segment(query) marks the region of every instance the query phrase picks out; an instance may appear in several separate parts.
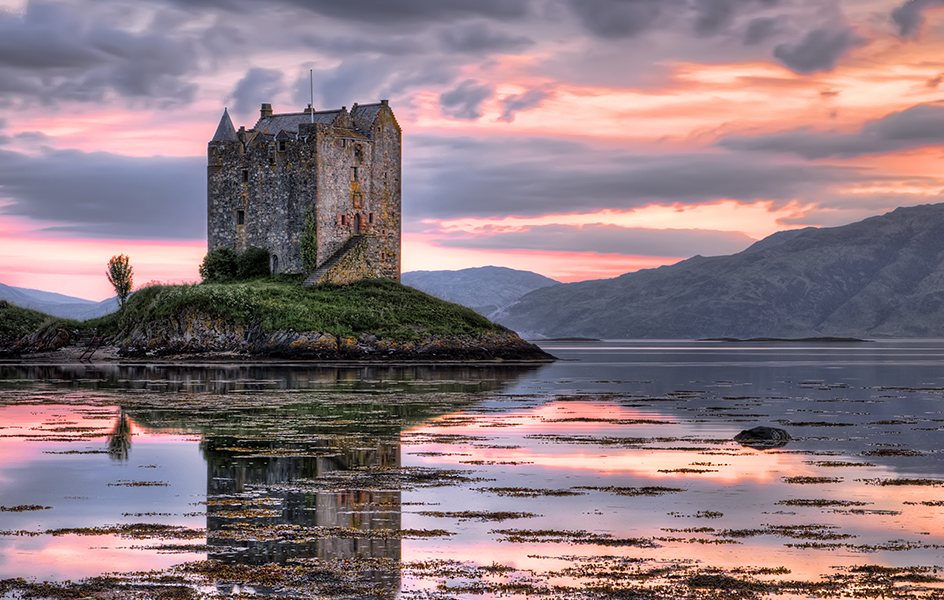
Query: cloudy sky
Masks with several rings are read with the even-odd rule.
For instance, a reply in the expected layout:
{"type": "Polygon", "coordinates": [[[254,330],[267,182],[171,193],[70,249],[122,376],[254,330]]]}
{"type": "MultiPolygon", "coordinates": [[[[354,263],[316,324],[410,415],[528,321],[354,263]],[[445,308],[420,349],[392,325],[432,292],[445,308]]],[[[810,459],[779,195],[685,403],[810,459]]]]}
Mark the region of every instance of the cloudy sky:
{"type": "Polygon", "coordinates": [[[678,261],[689,256],[731,254],[780,229],[845,224],[901,206],[938,202],[944,178],[944,0],[330,0],[0,0],[0,282],[98,299],[113,295],[103,272],[110,255],[130,254],[137,282],[193,280],[206,249],[205,152],[225,105],[238,125],[253,127],[261,102],[271,102],[277,112],[297,112],[309,102],[309,68],[314,70],[315,106],[322,110],[388,98],[404,131],[403,270],[454,269],[492,264],[531,270],[565,281],[604,277],[678,261]]]}

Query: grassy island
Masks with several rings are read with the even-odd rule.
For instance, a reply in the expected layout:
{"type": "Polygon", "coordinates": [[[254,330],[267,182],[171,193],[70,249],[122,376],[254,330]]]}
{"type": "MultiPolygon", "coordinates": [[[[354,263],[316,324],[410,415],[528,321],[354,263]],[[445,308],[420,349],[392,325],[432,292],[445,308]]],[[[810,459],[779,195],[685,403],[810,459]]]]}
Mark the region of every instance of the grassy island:
{"type": "Polygon", "coordinates": [[[15,344],[21,352],[44,350],[61,343],[63,330],[79,332],[93,330],[126,357],[141,356],[223,358],[252,357],[339,360],[547,360],[553,358],[507,329],[494,323],[466,307],[450,303],[388,279],[363,280],[346,285],[323,284],[307,288],[300,286],[300,278],[282,275],[228,283],[204,283],[188,285],[149,285],[131,295],[122,311],[81,323],[34,318],[30,333],[15,344]]]}

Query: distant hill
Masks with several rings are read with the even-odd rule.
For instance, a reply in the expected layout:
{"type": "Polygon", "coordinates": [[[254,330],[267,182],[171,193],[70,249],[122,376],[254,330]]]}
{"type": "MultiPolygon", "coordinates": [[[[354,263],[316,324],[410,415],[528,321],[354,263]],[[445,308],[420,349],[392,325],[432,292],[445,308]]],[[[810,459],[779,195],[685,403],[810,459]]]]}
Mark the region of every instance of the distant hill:
{"type": "Polygon", "coordinates": [[[670,266],[629,273],[613,279],[564,284],[533,291],[491,318],[530,338],[576,336],[608,338],[665,338],[669,339],[838,336],[861,337],[944,337],[944,203],[904,208],[842,227],[779,232],[734,255],[708,258],[697,256],[670,266]]]}
{"type": "Polygon", "coordinates": [[[466,306],[489,318],[527,293],[537,289],[561,284],[559,282],[536,273],[501,267],[488,266],[452,271],[414,271],[401,274],[401,283],[442,299],[466,306]]]}
{"type": "Polygon", "coordinates": [[[112,298],[99,302],[92,301],[60,294],[25,288],[10,286],[0,283],[0,299],[5,300],[19,307],[33,309],[56,317],[83,320],[99,317],[116,311],[118,307],[117,298],[112,298]]]}

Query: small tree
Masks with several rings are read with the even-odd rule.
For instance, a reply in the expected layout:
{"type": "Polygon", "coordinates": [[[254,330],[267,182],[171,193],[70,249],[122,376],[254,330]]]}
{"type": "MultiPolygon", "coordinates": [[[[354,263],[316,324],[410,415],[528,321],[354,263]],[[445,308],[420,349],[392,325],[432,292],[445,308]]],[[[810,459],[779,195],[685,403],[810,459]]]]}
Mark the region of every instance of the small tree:
{"type": "Polygon", "coordinates": [[[304,227],[301,238],[301,254],[303,266],[306,272],[311,273],[317,266],[317,254],[318,250],[317,231],[317,222],[314,211],[314,207],[312,206],[305,212],[305,218],[304,227]]]}
{"type": "Polygon", "coordinates": [[[127,297],[130,295],[133,284],[133,270],[130,264],[130,260],[128,256],[121,254],[112,257],[109,261],[106,273],[109,281],[114,288],[118,297],[120,309],[124,308],[127,297]]]}
{"type": "Polygon", "coordinates": [[[270,258],[270,252],[264,248],[256,247],[249,247],[236,258],[237,270],[237,278],[241,280],[251,279],[251,278],[270,275],[271,271],[270,258]]]}
{"type": "Polygon", "coordinates": [[[224,281],[235,278],[237,272],[237,255],[229,247],[223,246],[208,252],[199,268],[199,273],[204,281],[224,281]]]}

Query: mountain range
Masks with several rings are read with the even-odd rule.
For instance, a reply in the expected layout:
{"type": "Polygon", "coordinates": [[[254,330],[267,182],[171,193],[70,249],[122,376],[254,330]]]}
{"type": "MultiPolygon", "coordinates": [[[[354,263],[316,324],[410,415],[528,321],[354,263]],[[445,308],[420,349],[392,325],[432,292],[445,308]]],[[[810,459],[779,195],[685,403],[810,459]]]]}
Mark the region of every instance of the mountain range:
{"type": "Polygon", "coordinates": [[[563,284],[531,291],[492,317],[530,339],[572,336],[607,338],[664,338],[671,339],[840,336],[845,337],[944,337],[944,203],[903,208],[845,226],[779,232],[732,256],[696,257],[668,266],[628,273],[613,279],[563,284]]]}
{"type": "Polygon", "coordinates": [[[488,266],[452,271],[417,271],[402,273],[401,283],[448,301],[464,305],[489,318],[496,314],[527,293],[537,289],[559,285],[560,282],[529,271],[516,270],[504,267],[488,266]]]}
{"type": "Polygon", "coordinates": [[[56,293],[11,286],[0,283],[0,300],[5,300],[20,307],[34,309],[56,317],[80,320],[85,320],[102,316],[118,310],[118,304],[116,296],[100,302],[92,301],[56,293]]]}
{"type": "MultiPolygon", "coordinates": [[[[535,273],[493,266],[453,271],[415,271],[402,274],[402,283],[444,299],[469,307],[531,339],[562,337],[698,339],[702,338],[809,337],[944,337],[944,203],[900,208],[886,214],[841,227],[800,229],[777,232],[735,255],[708,257],[696,256],[673,265],[627,273],[616,278],[564,284],[535,273]]],[[[76,319],[94,318],[118,309],[115,297],[101,302],[0,284],[0,299],[57,316],[76,319]]]]}

